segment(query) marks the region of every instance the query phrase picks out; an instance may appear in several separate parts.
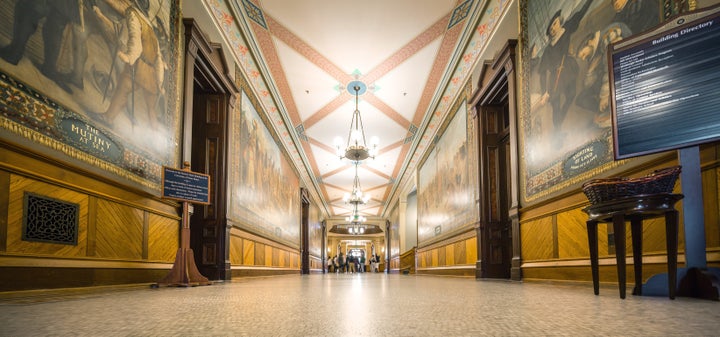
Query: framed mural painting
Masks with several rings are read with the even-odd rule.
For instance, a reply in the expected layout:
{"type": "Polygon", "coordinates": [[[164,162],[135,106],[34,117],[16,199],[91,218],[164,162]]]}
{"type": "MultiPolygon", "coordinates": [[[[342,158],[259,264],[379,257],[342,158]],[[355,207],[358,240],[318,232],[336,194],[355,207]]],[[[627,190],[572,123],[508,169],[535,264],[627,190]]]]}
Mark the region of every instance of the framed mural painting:
{"type": "MultiPolygon", "coordinates": [[[[389,225],[387,237],[389,245],[388,259],[391,259],[400,255],[401,254],[400,239],[400,235],[399,231],[400,227],[399,222],[399,206],[397,203],[393,208],[389,214],[389,225]]],[[[386,270],[390,267],[386,266],[386,270]]]]}
{"type": "MultiPolygon", "coordinates": [[[[292,166],[288,158],[273,133],[268,128],[259,103],[255,97],[251,96],[249,86],[240,70],[236,70],[236,81],[241,89],[240,103],[235,105],[231,120],[232,129],[230,137],[230,167],[235,168],[230,171],[230,219],[234,225],[250,232],[282,243],[293,248],[300,248],[300,232],[301,204],[299,175],[292,166]]],[[[318,225],[319,212],[313,211],[310,225],[311,229],[318,225]]]]}
{"type": "Polygon", "coordinates": [[[467,100],[461,100],[453,107],[454,115],[450,115],[432,147],[419,166],[417,195],[418,203],[418,246],[430,244],[457,234],[477,221],[477,209],[475,201],[475,185],[474,176],[470,163],[474,150],[471,130],[468,121],[467,100]]]}
{"type": "Polygon", "coordinates": [[[321,218],[321,213],[319,208],[315,204],[311,202],[310,204],[308,216],[309,234],[309,252],[312,256],[321,257],[323,252],[322,250],[323,240],[323,230],[321,218]]]}
{"type": "Polygon", "coordinates": [[[178,167],[179,157],[178,67],[179,63],[179,2],[156,0],[104,0],[92,1],[70,0],[36,1],[9,0],[0,2],[0,139],[10,143],[22,143],[24,147],[62,162],[68,161],[106,176],[110,173],[146,190],[159,192],[162,166],[178,167]]]}
{"type": "Polygon", "coordinates": [[[520,115],[520,139],[522,194],[524,203],[529,204],[544,199],[580,184],[591,177],[620,165],[620,162],[613,162],[612,132],[608,81],[607,48],[609,44],[647,30],[661,23],[664,19],[694,7],[686,1],[662,0],[596,0],[535,1],[522,0],[520,4],[522,35],[522,107],[520,115]]]}

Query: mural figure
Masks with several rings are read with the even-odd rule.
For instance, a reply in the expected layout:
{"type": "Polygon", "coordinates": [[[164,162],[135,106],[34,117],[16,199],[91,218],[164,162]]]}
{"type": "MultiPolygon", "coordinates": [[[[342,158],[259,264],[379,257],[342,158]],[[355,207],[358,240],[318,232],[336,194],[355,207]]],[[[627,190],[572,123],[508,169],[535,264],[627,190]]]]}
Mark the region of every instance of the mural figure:
{"type": "Polygon", "coordinates": [[[589,33],[580,43],[576,54],[581,61],[586,63],[583,74],[580,86],[580,91],[577,96],[575,102],[577,105],[587,111],[594,112],[590,117],[597,128],[610,127],[610,103],[609,80],[607,73],[608,68],[606,51],[609,44],[620,40],[630,35],[630,30],[625,24],[616,22],[611,24],[600,32],[600,30],[589,33]]]}
{"type": "Polygon", "coordinates": [[[660,8],[657,0],[612,0],[612,6],[615,12],[614,22],[622,23],[626,25],[629,30],[627,36],[639,33],[660,23],[659,7],[660,8]]]}
{"type": "MultiPolygon", "coordinates": [[[[113,59],[111,64],[110,75],[114,72],[118,72],[117,86],[110,100],[110,105],[105,113],[99,115],[100,120],[110,125],[121,112],[128,111],[130,119],[135,123],[135,111],[146,111],[151,129],[157,130],[159,122],[158,110],[164,91],[164,80],[166,65],[161,54],[161,49],[153,26],[149,20],[148,14],[149,4],[148,0],[135,0],[138,6],[133,6],[129,1],[117,0],[106,0],[107,4],[119,14],[124,14],[124,23],[120,24],[108,18],[97,5],[93,9],[102,24],[103,32],[108,41],[114,41],[114,48],[117,52],[111,55],[113,59]],[[127,30],[127,41],[124,47],[119,44],[123,28],[127,30]],[[135,104],[144,103],[144,109],[135,109],[135,104]]],[[[103,92],[103,101],[107,98],[109,82],[103,92]]]]}
{"type": "Polygon", "coordinates": [[[540,99],[540,105],[550,104],[552,109],[552,119],[555,141],[561,143],[564,139],[565,133],[561,131],[561,127],[569,108],[575,97],[577,85],[576,78],[578,71],[578,65],[573,55],[570,54],[570,46],[571,38],[580,24],[581,20],[589,8],[591,1],[585,0],[584,4],[580,9],[565,20],[560,9],[551,18],[547,26],[546,32],[549,42],[545,49],[540,62],[540,83],[542,95],[540,99]]]}
{"type": "Polygon", "coordinates": [[[87,55],[85,40],[87,36],[85,26],[83,8],[79,0],[56,0],[54,1],[19,1],[14,8],[14,16],[12,37],[10,43],[0,49],[0,57],[12,65],[17,65],[25,53],[28,42],[39,26],[40,21],[45,19],[42,30],[43,51],[44,55],[42,63],[36,65],[42,74],[54,82],[62,89],[68,93],[72,93],[70,83],[81,89],[83,88],[83,70],[87,55]],[[61,52],[69,50],[74,54],[68,56],[73,60],[69,77],[61,73],[58,68],[61,52]],[[72,48],[63,48],[66,40],[72,41],[72,48]]]}

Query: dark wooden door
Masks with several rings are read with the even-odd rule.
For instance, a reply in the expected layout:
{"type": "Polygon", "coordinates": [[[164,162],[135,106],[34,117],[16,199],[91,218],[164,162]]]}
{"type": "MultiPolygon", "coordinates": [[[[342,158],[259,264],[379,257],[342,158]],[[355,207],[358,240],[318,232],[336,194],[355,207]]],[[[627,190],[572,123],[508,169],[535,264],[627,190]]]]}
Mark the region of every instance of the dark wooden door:
{"type": "Polygon", "coordinates": [[[191,167],[192,171],[204,173],[210,175],[210,205],[195,205],[193,214],[191,218],[191,244],[199,271],[205,276],[212,280],[229,279],[229,265],[226,246],[226,198],[225,177],[226,147],[227,99],[224,95],[202,93],[196,91],[193,98],[193,111],[192,154],[191,167]]]}
{"type": "Polygon", "coordinates": [[[302,202],[301,207],[301,274],[310,274],[310,265],[309,242],[309,207],[310,205],[308,191],[302,187],[301,192],[301,198],[302,202]]]}
{"type": "Polygon", "coordinates": [[[509,215],[510,193],[510,153],[509,120],[508,105],[504,104],[500,106],[483,108],[485,125],[482,145],[484,181],[484,189],[481,196],[483,203],[481,227],[481,276],[485,278],[510,278],[512,253],[511,222],[509,215]]]}

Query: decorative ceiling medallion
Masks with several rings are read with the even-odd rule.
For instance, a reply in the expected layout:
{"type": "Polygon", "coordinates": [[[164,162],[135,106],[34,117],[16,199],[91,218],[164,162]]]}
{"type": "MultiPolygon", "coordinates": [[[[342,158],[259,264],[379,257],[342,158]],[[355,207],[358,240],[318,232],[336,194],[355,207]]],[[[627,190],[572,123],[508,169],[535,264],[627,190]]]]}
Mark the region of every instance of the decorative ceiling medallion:
{"type": "Polygon", "coordinates": [[[346,90],[351,94],[356,96],[356,92],[355,87],[356,87],[360,88],[357,90],[357,95],[361,95],[365,93],[367,91],[367,87],[365,83],[361,81],[357,80],[349,82],[346,86],[346,90]]]}

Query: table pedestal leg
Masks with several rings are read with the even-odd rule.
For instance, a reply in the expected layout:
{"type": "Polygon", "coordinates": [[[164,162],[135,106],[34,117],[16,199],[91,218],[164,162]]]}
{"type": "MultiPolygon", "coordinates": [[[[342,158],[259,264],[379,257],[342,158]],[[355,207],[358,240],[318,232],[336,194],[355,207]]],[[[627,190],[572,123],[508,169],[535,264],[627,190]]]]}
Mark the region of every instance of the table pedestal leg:
{"type": "Polygon", "coordinates": [[[624,214],[615,214],[613,217],[614,240],[615,244],[617,269],[620,296],[623,300],[626,296],[626,264],[625,260],[626,254],[626,250],[625,243],[626,245],[625,235],[626,235],[624,214]]]}
{"type": "Polygon", "coordinates": [[[633,258],[634,270],[635,286],[632,293],[634,295],[642,295],[642,283],[643,279],[642,274],[642,235],[643,231],[642,224],[642,217],[633,217],[631,220],[631,231],[633,247],[633,258]]]}
{"type": "Polygon", "coordinates": [[[674,300],[677,284],[677,259],[678,247],[677,249],[678,241],[678,211],[673,210],[665,213],[666,233],[666,240],[668,272],[668,282],[669,298],[674,300]]]}
{"type": "Polygon", "coordinates": [[[598,221],[590,220],[586,222],[588,234],[589,251],[590,255],[592,276],[594,293],[595,295],[599,295],[599,274],[598,251],[598,232],[597,227],[598,221]]]}

